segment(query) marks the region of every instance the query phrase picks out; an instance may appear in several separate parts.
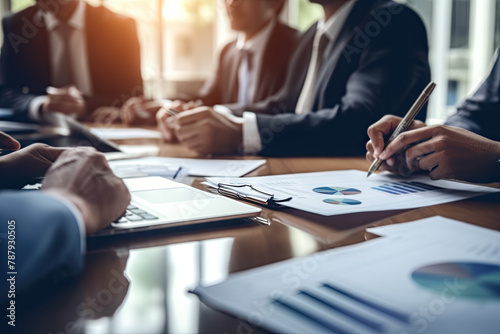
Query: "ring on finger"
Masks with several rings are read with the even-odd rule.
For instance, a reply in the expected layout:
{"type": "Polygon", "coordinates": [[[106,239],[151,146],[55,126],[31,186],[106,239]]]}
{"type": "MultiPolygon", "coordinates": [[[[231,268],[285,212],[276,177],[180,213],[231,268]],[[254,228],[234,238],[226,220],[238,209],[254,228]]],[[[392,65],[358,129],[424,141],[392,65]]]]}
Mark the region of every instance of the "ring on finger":
{"type": "Polygon", "coordinates": [[[421,171],[422,169],[420,166],[420,162],[423,157],[422,155],[420,156],[418,156],[415,158],[417,166],[421,171]]]}

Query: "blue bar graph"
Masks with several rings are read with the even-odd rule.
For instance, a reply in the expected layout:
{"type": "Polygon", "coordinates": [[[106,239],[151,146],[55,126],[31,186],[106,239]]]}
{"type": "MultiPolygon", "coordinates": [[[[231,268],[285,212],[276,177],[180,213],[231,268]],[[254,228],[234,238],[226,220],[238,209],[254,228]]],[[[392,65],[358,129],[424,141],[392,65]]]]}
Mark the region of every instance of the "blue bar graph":
{"type": "Polygon", "coordinates": [[[296,294],[270,299],[276,313],[286,317],[292,317],[306,324],[313,325],[324,329],[323,332],[334,333],[349,333],[354,332],[383,333],[390,332],[394,320],[401,323],[409,324],[409,315],[373,300],[341,288],[330,282],[323,282],[319,286],[299,288],[296,294]]]}
{"type": "Polygon", "coordinates": [[[442,188],[418,182],[395,182],[381,185],[376,187],[372,187],[372,189],[383,192],[388,193],[392,195],[400,195],[411,194],[430,191],[443,189],[442,188]]]}

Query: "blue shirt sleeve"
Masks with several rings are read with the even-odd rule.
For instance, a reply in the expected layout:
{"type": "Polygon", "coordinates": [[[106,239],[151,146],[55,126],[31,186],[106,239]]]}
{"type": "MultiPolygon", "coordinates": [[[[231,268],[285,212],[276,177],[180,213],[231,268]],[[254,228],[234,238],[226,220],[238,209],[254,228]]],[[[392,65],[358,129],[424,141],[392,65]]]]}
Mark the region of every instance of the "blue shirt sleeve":
{"type": "Polygon", "coordinates": [[[4,286],[10,276],[15,276],[15,286],[16,292],[20,292],[40,280],[48,277],[59,278],[73,275],[79,272],[83,266],[81,234],[77,219],[69,208],[62,202],[51,196],[44,195],[42,191],[19,191],[15,192],[0,192],[0,238],[1,250],[0,261],[3,275],[7,275],[2,281],[1,301],[5,301],[7,297],[7,292],[10,286],[4,286]],[[8,248],[9,244],[14,246],[10,255],[14,255],[12,262],[8,264],[8,248]],[[17,273],[12,275],[7,274],[8,272],[17,273]],[[13,267],[8,266],[14,262],[13,267]]]}

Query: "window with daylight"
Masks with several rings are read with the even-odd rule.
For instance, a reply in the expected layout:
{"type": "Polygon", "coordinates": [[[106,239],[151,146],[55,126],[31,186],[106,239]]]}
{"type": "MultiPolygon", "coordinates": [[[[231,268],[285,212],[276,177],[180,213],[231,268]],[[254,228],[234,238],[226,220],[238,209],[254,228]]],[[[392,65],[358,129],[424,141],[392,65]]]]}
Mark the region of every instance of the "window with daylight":
{"type": "MultiPolygon", "coordinates": [[[[93,5],[103,5],[118,13],[132,17],[136,20],[142,52],[142,71],[147,95],[151,97],[163,97],[173,95],[180,91],[189,93],[196,91],[212,72],[215,58],[220,47],[234,37],[234,33],[229,29],[221,0],[86,0],[93,5]]],[[[431,50],[430,55],[433,77],[438,86],[430,102],[429,123],[439,123],[455,110],[454,106],[476,88],[489,70],[491,59],[496,49],[500,44],[500,0],[397,0],[414,7],[426,22],[431,50]]],[[[305,30],[322,15],[321,7],[306,0],[288,0],[282,19],[298,29],[305,30]]],[[[33,4],[35,0],[1,0],[0,12],[4,15],[11,11],[15,12],[33,4]]]]}

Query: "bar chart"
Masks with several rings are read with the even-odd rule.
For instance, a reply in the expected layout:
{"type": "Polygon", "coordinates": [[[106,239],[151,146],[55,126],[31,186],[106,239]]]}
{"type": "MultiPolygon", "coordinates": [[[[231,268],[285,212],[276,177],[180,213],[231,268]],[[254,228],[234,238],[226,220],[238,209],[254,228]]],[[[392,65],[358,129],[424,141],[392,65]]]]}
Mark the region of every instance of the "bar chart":
{"type": "Polygon", "coordinates": [[[441,188],[423,183],[417,182],[395,182],[393,183],[389,183],[381,185],[376,187],[372,187],[371,189],[391,194],[392,195],[402,195],[418,193],[436,190],[441,190],[441,188]]]}

